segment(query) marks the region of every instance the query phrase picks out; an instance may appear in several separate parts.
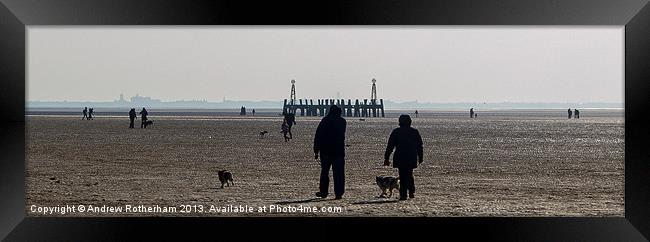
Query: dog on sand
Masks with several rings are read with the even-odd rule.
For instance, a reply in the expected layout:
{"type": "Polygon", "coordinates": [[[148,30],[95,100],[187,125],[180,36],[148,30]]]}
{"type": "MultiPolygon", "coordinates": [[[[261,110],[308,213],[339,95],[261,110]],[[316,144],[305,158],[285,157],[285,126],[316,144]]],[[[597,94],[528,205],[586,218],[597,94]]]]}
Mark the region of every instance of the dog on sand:
{"type": "Polygon", "coordinates": [[[399,190],[399,177],[389,176],[377,176],[376,178],[376,182],[379,187],[382,191],[380,197],[384,198],[387,197],[391,197],[393,193],[393,189],[395,189],[399,190]]]}
{"type": "Polygon", "coordinates": [[[145,129],[148,125],[149,126],[153,125],[153,120],[146,120],[144,123],[144,124],[145,129]]]}
{"type": "Polygon", "coordinates": [[[268,131],[264,130],[265,131],[261,131],[259,134],[260,138],[264,138],[265,135],[268,134],[268,131]]]}
{"type": "Polygon", "coordinates": [[[233,179],[232,177],[232,173],[226,170],[219,170],[218,173],[219,180],[221,183],[221,188],[224,188],[224,185],[231,186],[229,185],[234,185],[233,179]]]}

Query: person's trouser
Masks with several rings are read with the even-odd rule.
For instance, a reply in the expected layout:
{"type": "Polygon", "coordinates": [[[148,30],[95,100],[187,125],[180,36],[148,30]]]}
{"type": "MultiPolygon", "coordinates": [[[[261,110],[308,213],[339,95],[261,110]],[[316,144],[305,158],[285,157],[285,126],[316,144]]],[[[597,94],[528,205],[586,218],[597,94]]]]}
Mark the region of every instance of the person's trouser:
{"type": "Polygon", "coordinates": [[[130,119],[130,123],[129,128],[134,128],[134,120],[136,119],[130,119]]]}
{"type": "Polygon", "coordinates": [[[141,126],[141,128],[146,128],[145,123],[147,120],[146,119],[142,119],[141,126]]]}
{"type": "Polygon", "coordinates": [[[410,193],[414,193],[415,191],[414,179],[413,174],[413,169],[411,168],[399,168],[398,171],[400,179],[400,197],[405,197],[410,193]]]}
{"type": "Polygon", "coordinates": [[[331,166],[333,171],[334,186],[334,190],[335,196],[342,196],[344,193],[345,185],[345,181],[344,168],[345,162],[344,157],[334,157],[336,158],[328,157],[321,157],[321,168],[320,183],[319,188],[321,194],[326,195],[328,194],[329,184],[329,171],[331,166]]]}

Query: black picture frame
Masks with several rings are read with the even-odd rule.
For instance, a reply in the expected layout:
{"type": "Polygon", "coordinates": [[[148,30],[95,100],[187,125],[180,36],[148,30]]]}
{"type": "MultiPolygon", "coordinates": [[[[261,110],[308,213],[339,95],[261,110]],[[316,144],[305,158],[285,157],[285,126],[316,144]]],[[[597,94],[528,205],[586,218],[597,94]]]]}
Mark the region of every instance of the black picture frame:
{"type": "Polygon", "coordinates": [[[10,241],[59,240],[118,240],[135,235],[146,236],[165,236],[178,232],[194,235],[201,234],[214,236],[216,231],[246,230],[251,232],[236,235],[274,235],[282,237],[302,234],[306,236],[321,235],[317,228],[325,227],[329,231],[357,231],[362,224],[370,234],[385,233],[395,227],[420,227],[408,231],[435,236],[450,235],[456,238],[479,236],[486,239],[513,240],[645,241],[650,235],[650,152],[645,144],[645,138],[650,136],[650,129],[644,111],[650,100],[650,24],[650,7],[647,0],[606,1],[602,0],[506,0],[472,1],[465,0],[429,1],[424,0],[400,1],[381,0],[353,1],[189,1],[118,0],[0,0],[0,237],[10,241]],[[38,25],[590,25],[625,26],[625,217],[587,218],[564,217],[516,218],[235,218],[44,218],[26,217],[25,204],[25,159],[26,27],[38,25]]]}

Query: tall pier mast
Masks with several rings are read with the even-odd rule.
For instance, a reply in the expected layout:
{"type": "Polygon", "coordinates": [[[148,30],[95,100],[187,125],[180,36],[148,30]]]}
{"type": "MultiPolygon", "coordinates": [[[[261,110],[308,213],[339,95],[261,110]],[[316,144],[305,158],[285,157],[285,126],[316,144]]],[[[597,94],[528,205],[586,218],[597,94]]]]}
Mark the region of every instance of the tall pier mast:
{"type": "Polygon", "coordinates": [[[371,82],[372,82],[371,99],[372,102],[376,102],[377,98],[376,85],[376,80],[373,78],[371,82]]]}
{"type": "Polygon", "coordinates": [[[291,105],[295,105],[296,103],[296,101],[297,97],[296,99],[295,86],[295,80],[292,79],[291,82],[292,85],[291,86],[290,103],[291,105]]]}

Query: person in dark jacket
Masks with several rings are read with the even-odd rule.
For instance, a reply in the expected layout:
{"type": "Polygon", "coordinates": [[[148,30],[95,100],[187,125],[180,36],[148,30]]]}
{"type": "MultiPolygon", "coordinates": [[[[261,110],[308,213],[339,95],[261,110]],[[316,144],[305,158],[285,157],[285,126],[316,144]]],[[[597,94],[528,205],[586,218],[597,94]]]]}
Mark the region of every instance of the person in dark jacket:
{"type": "Polygon", "coordinates": [[[321,162],[321,169],[319,190],[316,194],[317,197],[325,198],[328,194],[329,184],[329,172],[331,166],[333,171],[335,199],[341,199],[344,193],[345,183],[344,168],[345,162],[344,158],[345,154],[345,144],[346,120],[341,117],[342,109],[335,105],[332,105],[327,116],[322,119],[317,128],[314,140],[314,147],[315,159],[318,159],[320,152],[321,162]]]}
{"type": "Polygon", "coordinates": [[[88,117],[87,114],[88,110],[87,107],[85,107],[82,112],[83,114],[82,120],[86,119],[88,117]]]}
{"type": "Polygon", "coordinates": [[[148,115],[148,111],[143,107],[141,111],[139,112],[141,115],[141,128],[146,128],[145,124],[148,119],[147,117],[148,115]]]}
{"type": "Polygon", "coordinates": [[[395,148],[395,153],[393,157],[393,167],[398,168],[398,171],[400,179],[400,200],[406,200],[407,191],[410,198],[414,198],[415,186],[414,184],[413,169],[423,162],[423,142],[418,130],[411,127],[411,119],[409,115],[401,115],[399,118],[399,128],[394,129],[390,135],[385,153],[385,157],[384,166],[390,166],[390,156],[395,148]]]}
{"type": "Polygon", "coordinates": [[[288,126],[288,130],[289,138],[292,139],[292,131],[291,133],[292,127],[295,123],[296,124],[295,118],[295,114],[291,113],[287,113],[285,116],[285,121],[286,121],[288,126]]]}
{"type": "Polygon", "coordinates": [[[285,142],[288,142],[291,138],[288,136],[287,135],[290,131],[289,125],[288,125],[286,120],[284,120],[282,125],[281,128],[281,133],[283,134],[285,142]]]}
{"type": "Polygon", "coordinates": [[[130,123],[129,128],[134,128],[134,121],[137,117],[137,116],[135,108],[132,108],[129,113],[129,115],[130,123]]]}

